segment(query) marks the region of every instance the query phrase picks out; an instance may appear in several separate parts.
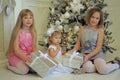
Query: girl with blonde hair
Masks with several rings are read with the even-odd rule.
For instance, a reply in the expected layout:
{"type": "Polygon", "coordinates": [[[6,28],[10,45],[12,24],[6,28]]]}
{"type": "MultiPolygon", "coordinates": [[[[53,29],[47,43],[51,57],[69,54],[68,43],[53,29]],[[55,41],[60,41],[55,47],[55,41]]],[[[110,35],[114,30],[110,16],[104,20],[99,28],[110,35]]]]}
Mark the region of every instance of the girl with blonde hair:
{"type": "Polygon", "coordinates": [[[32,54],[30,53],[36,50],[36,32],[34,24],[34,17],[32,11],[28,9],[24,9],[19,13],[18,17],[15,27],[13,29],[12,36],[11,34],[11,39],[9,45],[9,47],[7,53],[7,57],[8,61],[7,65],[8,69],[16,73],[21,74],[27,74],[29,70],[29,68],[25,63],[26,61],[31,62],[32,62],[32,60],[29,55],[32,54]]]}

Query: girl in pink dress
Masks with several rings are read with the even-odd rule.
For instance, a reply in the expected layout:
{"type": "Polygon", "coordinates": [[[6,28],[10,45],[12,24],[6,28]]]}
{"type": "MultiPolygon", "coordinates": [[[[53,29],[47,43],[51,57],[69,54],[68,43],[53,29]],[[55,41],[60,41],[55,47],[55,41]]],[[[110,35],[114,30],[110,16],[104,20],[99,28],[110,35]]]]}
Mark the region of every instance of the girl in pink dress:
{"type": "Polygon", "coordinates": [[[32,54],[30,53],[36,50],[36,31],[34,25],[34,17],[32,11],[28,9],[23,9],[20,13],[18,17],[17,22],[13,30],[9,46],[7,53],[8,64],[7,65],[8,69],[16,73],[21,74],[27,74],[29,70],[29,68],[25,63],[26,61],[31,62],[32,62],[32,60],[29,55],[32,54]]]}

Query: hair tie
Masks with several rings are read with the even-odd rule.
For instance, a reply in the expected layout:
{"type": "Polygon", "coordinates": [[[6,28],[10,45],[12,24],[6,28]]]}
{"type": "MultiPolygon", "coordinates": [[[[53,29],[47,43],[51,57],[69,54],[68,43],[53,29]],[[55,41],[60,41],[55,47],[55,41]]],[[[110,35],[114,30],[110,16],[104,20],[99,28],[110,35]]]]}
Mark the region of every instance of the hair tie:
{"type": "Polygon", "coordinates": [[[52,28],[48,28],[47,33],[48,36],[51,36],[54,31],[55,31],[54,28],[50,27],[52,28]]]}

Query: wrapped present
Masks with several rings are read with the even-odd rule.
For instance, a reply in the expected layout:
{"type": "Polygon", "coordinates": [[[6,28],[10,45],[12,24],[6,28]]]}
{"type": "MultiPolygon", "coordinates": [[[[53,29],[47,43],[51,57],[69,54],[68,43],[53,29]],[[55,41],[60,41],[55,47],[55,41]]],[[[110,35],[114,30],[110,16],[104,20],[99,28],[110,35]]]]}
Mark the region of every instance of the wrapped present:
{"type": "Polygon", "coordinates": [[[58,64],[59,63],[52,58],[46,54],[45,54],[40,51],[36,51],[36,52],[31,53],[31,55],[30,55],[33,60],[32,63],[26,62],[26,64],[36,72],[39,76],[44,77],[45,75],[50,69],[58,64]]]}
{"type": "Polygon", "coordinates": [[[78,68],[79,69],[83,62],[83,56],[79,53],[75,51],[72,53],[70,51],[68,52],[67,52],[63,58],[63,65],[68,66],[74,68],[78,68]]]}

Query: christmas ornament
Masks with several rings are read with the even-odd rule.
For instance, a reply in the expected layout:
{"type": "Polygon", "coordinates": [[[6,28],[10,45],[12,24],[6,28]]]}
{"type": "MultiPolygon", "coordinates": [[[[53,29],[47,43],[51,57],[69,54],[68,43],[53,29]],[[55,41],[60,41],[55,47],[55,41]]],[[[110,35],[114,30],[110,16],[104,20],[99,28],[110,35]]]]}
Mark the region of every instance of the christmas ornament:
{"type": "Polygon", "coordinates": [[[70,16],[69,12],[67,12],[64,14],[65,18],[69,18],[70,16]]]}
{"type": "Polygon", "coordinates": [[[63,26],[61,25],[59,25],[58,28],[62,33],[63,30],[63,26]]]}
{"type": "Polygon", "coordinates": [[[55,12],[54,8],[50,8],[51,11],[50,12],[52,16],[55,12]]]}
{"type": "Polygon", "coordinates": [[[79,31],[79,26],[75,25],[77,26],[74,26],[74,31],[75,33],[79,31]]]}
{"type": "Polygon", "coordinates": [[[62,23],[58,20],[56,20],[55,24],[58,26],[62,23]]]}

